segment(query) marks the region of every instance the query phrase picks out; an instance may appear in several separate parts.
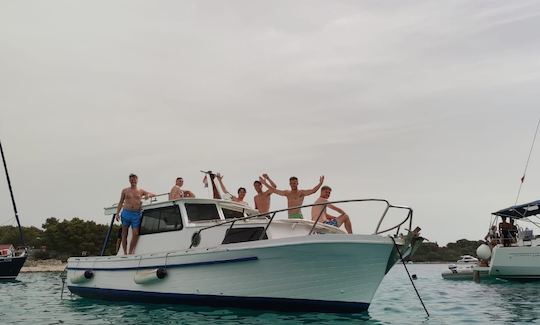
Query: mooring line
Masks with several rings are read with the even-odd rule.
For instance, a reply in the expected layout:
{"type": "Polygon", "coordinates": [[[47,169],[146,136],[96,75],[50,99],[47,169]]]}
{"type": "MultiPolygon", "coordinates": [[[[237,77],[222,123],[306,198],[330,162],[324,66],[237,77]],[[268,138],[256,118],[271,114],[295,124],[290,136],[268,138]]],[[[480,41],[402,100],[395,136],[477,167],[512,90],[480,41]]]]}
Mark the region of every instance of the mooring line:
{"type": "Polygon", "coordinates": [[[426,313],[428,317],[430,316],[421,297],[407,268],[402,255],[399,249],[399,247],[396,243],[393,237],[389,237],[391,238],[398,253],[409,278],[414,289],[426,313]]]}

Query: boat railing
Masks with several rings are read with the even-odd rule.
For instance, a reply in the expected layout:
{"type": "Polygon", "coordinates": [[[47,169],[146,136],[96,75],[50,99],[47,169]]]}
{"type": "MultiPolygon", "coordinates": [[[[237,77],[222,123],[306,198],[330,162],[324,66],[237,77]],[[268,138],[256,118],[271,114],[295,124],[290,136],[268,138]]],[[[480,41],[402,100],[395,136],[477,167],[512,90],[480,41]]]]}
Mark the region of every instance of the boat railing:
{"type": "Polygon", "coordinates": [[[200,243],[201,237],[201,232],[213,228],[222,226],[230,223],[229,231],[239,221],[247,220],[264,217],[268,219],[265,227],[258,240],[262,240],[275,217],[277,213],[304,208],[319,206],[323,206],[316,221],[314,223],[308,235],[312,235],[323,213],[329,205],[333,205],[345,203],[378,202],[384,203],[385,207],[374,232],[377,235],[389,232],[395,229],[397,235],[404,224],[408,222],[408,229],[412,229],[412,224],[413,212],[412,208],[404,206],[393,205],[384,199],[354,199],[350,200],[343,200],[298,206],[275,210],[268,212],[232,219],[217,223],[200,229],[192,235],[191,243],[189,248],[196,247],[200,243]],[[381,230],[381,226],[388,213],[391,209],[400,210],[407,210],[407,215],[403,220],[394,226],[381,230]]]}

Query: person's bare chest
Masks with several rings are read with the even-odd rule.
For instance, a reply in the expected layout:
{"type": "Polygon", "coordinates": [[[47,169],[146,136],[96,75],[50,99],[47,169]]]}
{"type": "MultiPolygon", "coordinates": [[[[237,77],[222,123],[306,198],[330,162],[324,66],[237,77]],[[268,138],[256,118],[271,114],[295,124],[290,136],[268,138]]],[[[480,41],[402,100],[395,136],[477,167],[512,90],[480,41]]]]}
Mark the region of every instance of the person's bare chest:
{"type": "Polygon", "coordinates": [[[134,190],[132,189],[128,189],[127,191],[126,189],[125,196],[126,200],[130,201],[139,200],[140,200],[141,196],[140,192],[138,189],[134,190]]]}

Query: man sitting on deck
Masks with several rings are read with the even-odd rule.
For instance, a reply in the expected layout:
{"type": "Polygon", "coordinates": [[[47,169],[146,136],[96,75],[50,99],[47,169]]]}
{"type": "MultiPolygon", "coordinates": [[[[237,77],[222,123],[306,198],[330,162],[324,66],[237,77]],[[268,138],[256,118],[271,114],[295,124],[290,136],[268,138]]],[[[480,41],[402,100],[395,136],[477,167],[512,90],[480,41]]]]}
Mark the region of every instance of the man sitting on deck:
{"type": "Polygon", "coordinates": [[[337,227],[339,228],[344,223],[346,229],[349,234],[352,234],[352,225],[349,216],[342,209],[331,204],[323,205],[329,202],[328,199],[331,193],[331,188],[328,186],[323,186],[321,189],[321,194],[319,198],[313,204],[321,204],[312,207],[311,213],[313,221],[317,222],[317,220],[322,223],[337,227]],[[339,213],[339,216],[332,216],[326,213],[326,209],[327,207],[339,213]]]}
{"type": "Polygon", "coordinates": [[[191,191],[187,190],[184,190],[180,187],[182,187],[184,182],[182,177],[177,177],[175,185],[171,188],[171,190],[169,194],[169,200],[174,200],[179,199],[185,197],[190,198],[194,198],[195,196],[191,191]]]}

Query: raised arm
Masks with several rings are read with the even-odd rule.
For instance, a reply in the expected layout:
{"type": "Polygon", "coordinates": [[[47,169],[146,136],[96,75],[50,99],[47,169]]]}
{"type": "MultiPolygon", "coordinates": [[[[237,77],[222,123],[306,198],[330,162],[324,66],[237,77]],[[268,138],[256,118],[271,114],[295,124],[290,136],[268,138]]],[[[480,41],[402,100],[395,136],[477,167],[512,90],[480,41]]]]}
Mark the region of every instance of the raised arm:
{"type": "Polygon", "coordinates": [[[268,173],[267,175],[266,173],[262,175],[264,179],[268,181],[270,185],[274,188],[277,188],[277,186],[273,180],[271,180],[269,176],[268,177],[268,173]]]}
{"type": "Polygon", "coordinates": [[[289,193],[287,192],[289,191],[279,190],[276,188],[267,183],[265,179],[263,177],[259,177],[259,181],[268,188],[269,191],[276,194],[283,196],[285,196],[289,193]]]}
{"type": "Polygon", "coordinates": [[[216,175],[217,178],[221,188],[224,193],[230,194],[228,190],[226,188],[222,180],[223,176],[219,174],[216,175]]]}
{"type": "Polygon", "coordinates": [[[119,214],[121,209],[122,209],[123,203],[125,199],[125,194],[124,190],[122,190],[121,195],[119,202],[117,206],[116,214],[115,218],[117,222],[118,220],[119,222],[120,218],[119,214]]]}
{"type": "Polygon", "coordinates": [[[302,191],[305,196],[310,195],[318,191],[322,185],[324,181],[324,176],[321,176],[320,179],[319,183],[313,188],[308,190],[304,190],[302,191]]]}

